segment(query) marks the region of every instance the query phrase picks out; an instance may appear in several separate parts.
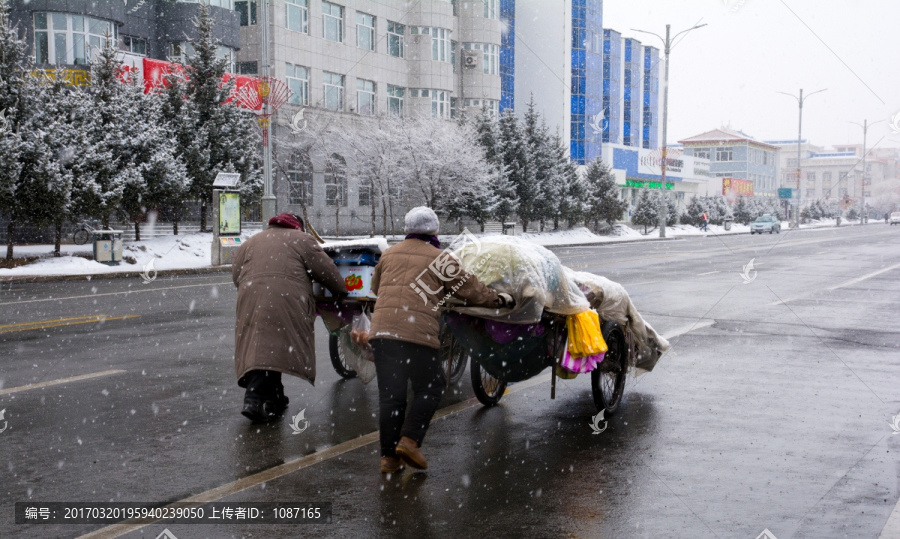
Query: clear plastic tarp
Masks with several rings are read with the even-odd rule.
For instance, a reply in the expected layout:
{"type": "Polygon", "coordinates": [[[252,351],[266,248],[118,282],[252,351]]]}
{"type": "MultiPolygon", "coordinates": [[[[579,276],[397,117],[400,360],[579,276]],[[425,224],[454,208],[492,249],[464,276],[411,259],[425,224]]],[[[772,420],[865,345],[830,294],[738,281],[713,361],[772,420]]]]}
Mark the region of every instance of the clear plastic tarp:
{"type": "Polygon", "coordinates": [[[507,322],[527,324],[540,322],[544,310],[561,315],[575,314],[590,309],[590,305],[576,283],[566,271],[555,254],[545,248],[519,238],[508,236],[492,236],[483,238],[470,237],[470,241],[460,242],[450,247],[465,269],[473,274],[483,283],[498,291],[510,294],[517,301],[514,309],[498,311],[494,309],[475,307],[453,307],[459,312],[473,316],[507,322]]]}

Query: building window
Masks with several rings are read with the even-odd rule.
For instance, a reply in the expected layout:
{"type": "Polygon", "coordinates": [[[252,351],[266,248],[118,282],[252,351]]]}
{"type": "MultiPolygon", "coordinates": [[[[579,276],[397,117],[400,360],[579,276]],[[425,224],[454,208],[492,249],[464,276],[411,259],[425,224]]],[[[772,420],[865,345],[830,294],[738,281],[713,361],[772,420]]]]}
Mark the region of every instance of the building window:
{"type": "Polygon", "coordinates": [[[254,75],[258,74],[258,67],[256,61],[250,61],[248,62],[242,62],[238,63],[238,74],[249,75],[254,75]]]}
{"type": "Polygon", "coordinates": [[[453,69],[453,73],[457,73],[457,54],[458,42],[451,40],[450,45],[450,62],[453,69]]]}
{"type": "Polygon", "coordinates": [[[456,97],[450,97],[450,118],[455,120],[458,116],[458,111],[457,113],[458,105],[458,101],[456,97]]]}
{"type": "Polygon", "coordinates": [[[462,49],[482,51],[482,63],[483,73],[495,75],[499,74],[499,47],[493,44],[471,43],[464,43],[462,49]]]}
{"type": "Polygon", "coordinates": [[[286,78],[289,88],[293,92],[290,98],[290,103],[305,106],[309,104],[309,71],[306,67],[293,65],[288,63],[286,66],[286,78]]]}
{"type": "Polygon", "coordinates": [[[438,90],[431,91],[432,103],[432,116],[439,118],[448,118],[449,116],[450,105],[449,100],[449,92],[438,90]]]}
{"type": "Polygon", "coordinates": [[[814,172],[808,172],[807,175],[807,180],[809,181],[813,181],[813,183],[816,179],[816,173],[814,172]]]}
{"type": "Polygon", "coordinates": [[[313,168],[308,156],[301,154],[295,154],[289,165],[289,169],[287,173],[290,191],[289,196],[289,204],[294,205],[304,205],[308,207],[314,205],[313,190],[313,168]]]}
{"type": "Polygon", "coordinates": [[[87,65],[90,61],[92,54],[97,54],[106,44],[106,34],[116,38],[116,25],[108,21],[80,15],[60,13],[35,12],[34,17],[34,51],[36,64],[87,65]]]}
{"type": "Polygon", "coordinates": [[[338,5],[322,1],[323,21],[323,35],[326,40],[338,42],[343,42],[343,7],[338,5]]]}
{"type": "MultiPolygon", "coordinates": [[[[171,42],[169,49],[169,60],[184,64],[195,54],[195,50],[193,46],[190,42],[171,42]]],[[[234,56],[235,58],[234,50],[222,45],[218,45],[216,51],[216,55],[218,59],[223,59],[227,61],[226,71],[234,74],[235,70],[234,56]]]]}
{"type": "Polygon", "coordinates": [[[733,161],[733,152],[732,148],[723,148],[721,147],[716,149],[716,161],[733,161]]]}
{"type": "Polygon", "coordinates": [[[346,163],[342,156],[335,153],[330,156],[327,161],[324,181],[326,194],[326,205],[347,207],[347,190],[346,163]]]}
{"type": "Polygon", "coordinates": [[[388,114],[393,117],[403,117],[404,88],[398,86],[388,85],[387,90],[387,94],[388,114]]]}
{"type": "Polygon", "coordinates": [[[484,18],[491,19],[499,19],[499,13],[498,8],[499,0],[483,0],[483,14],[484,18]]]}
{"type": "Polygon", "coordinates": [[[373,115],[375,112],[375,82],[361,79],[357,79],[357,113],[364,115],[373,115]]]}
{"type": "Polygon", "coordinates": [[[358,186],[358,206],[371,206],[371,197],[372,187],[370,183],[366,182],[361,182],[358,186]]]}
{"type": "Polygon", "coordinates": [[[450,43],[449,41],[450,31],[442,28],[431,28],[432,42],[432,59],[435,61],[450,62],[450,43]]]}
{"type": "Polygon", "coordinates": [[[356,16],[357,24],[357,46],[362,49],[367,50],[374,50],[375,44],[375,17],[364,13],[357,12],[356,16]]]}
{"type": "Polygon", "coordinates": [[[693,156],[697,158],[708,159],[710,158],[710,148],[698,148],[693,151],[693,156]]]}
{"type": "Polygon", "coordinates": [[[387,46],[388,54],[395,57],[402,58],[404,55],[404,42],[405,26],[396,22],[388,21],[387,46]]]}
{"type": "Polygon", "coordinates": [[[120,49],[136,55],[145,56],[147,55],[147,40],[130,36],[122,36],[120,42],[120,49]]]}
{"type": "Polygon", "coordinates": [[[178,3],[202,3],[213,6],[225,8],[231,10],[233,6],[232,5],[232,0],[177,0],[178,3]]]}
{"type": "Polygon", "coordinates": [[[303,33],[308,33],[308,0],[286,0],[286,27],[290,30],[303,33]]]}
{"type": "Polygon", "coordinates": [[[234,3],[234,9],[238,12],[240,20],[240,26],[257,25],[257,0],[236,0],[234,3]]]}
{"type": "Polygon", "coordinates": [[[323,72],[324,102],[325,109],[339,111],[343,110],[343,102],[344,76],[336,73],[327,72],[323,72]]]}

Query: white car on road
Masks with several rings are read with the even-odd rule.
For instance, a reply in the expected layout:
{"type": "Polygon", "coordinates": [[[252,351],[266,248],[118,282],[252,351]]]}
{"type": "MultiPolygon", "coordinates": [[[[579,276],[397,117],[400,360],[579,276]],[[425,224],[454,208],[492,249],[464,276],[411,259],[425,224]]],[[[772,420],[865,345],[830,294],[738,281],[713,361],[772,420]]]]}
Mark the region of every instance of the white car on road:
{"type": "Polygon", "coordinates": [[[900,212],[893,212],[890,214],[889,221],[890,225],[899,224],[900,224],[900,212]]]}

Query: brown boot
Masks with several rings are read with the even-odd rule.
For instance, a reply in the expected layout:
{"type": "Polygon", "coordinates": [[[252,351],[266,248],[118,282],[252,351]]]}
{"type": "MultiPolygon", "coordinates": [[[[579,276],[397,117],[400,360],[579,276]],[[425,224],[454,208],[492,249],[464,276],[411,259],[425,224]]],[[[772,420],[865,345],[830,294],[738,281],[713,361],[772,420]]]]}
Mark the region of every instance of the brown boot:
{"type": "Polygon", "coordinates": [[[417,443],[413,440],[405,436],[403,436],[397,446],[396,451],[397,455],[407,464],[412,467],[419,469],[427,469],[428,465],[426,459],[419,449],[417,443]]]}
{"type": "Polygon", "coordinates": [[[381,458],[381,472],[387,474],[391,474],[401,472],[404,468],[404,464],[396,457],[386,456],[381,458]]]}

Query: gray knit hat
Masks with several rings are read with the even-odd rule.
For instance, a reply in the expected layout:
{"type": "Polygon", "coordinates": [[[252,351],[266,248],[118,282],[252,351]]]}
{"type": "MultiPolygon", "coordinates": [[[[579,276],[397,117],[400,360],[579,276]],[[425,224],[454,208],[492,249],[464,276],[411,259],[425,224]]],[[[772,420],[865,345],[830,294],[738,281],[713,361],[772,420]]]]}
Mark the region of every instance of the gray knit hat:
{"type": "Polygon", "coordinates": [[[424,206],[412,208],[405,216],[405,232],[408,234],[420,234],[437,235],[439,230],[439,220],[437,215],[431,208],[424,206]]]}

